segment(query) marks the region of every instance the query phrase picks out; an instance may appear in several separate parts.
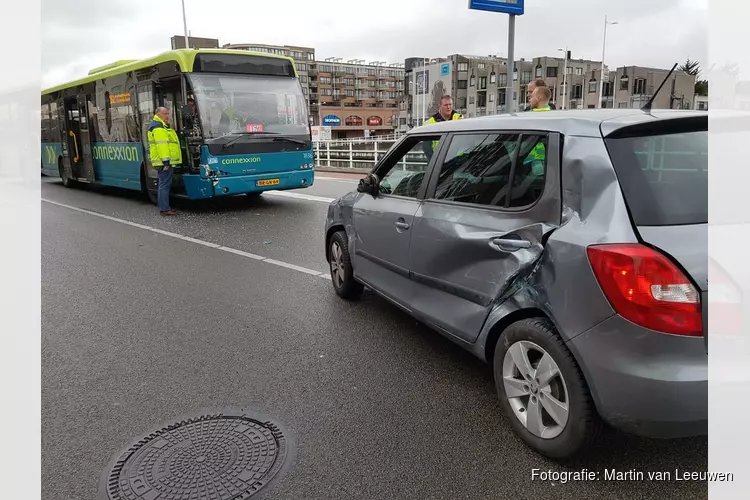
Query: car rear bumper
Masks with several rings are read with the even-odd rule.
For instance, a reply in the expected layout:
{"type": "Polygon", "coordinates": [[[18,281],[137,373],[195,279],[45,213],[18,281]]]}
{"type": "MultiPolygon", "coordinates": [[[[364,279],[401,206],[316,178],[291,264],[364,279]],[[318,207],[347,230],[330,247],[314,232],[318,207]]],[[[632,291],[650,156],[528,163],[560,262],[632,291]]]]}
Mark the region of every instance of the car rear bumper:
{"type": "Polygon", "coordinates": [[[641,328],[618,316],[613,317],[571,340],[568,345],[578,360],[588,384],[600,415],[611,425],[629,433],[658,438],[673,438],[706,435],[708,431],[708,358],[703,338],[690,338],[662,334],[641,328]]]}
{"type": "Polygon", "coordinates": [[[233,176],[218,176],[213,180],[197,175],[183,175],[183,181],[187,197],[191,199],[202,199],[221,196],[227,196],[272,190],[283,190],[304,188],[313,185],[314,179],[314,170],[297,170],[291,171],[253,175],[233,176]],[[278,180],[278,184],[265,186],[258,186],[258,180],[278,180]]]}

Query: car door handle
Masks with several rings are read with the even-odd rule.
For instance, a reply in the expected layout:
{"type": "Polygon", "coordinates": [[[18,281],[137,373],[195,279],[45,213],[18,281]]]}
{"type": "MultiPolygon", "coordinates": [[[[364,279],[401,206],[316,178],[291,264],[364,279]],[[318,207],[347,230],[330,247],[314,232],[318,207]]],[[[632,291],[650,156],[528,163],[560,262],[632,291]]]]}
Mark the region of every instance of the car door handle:
{"type": "Polygon", "coordinates": [[[399,221],[395,222],[395,224],[399,229],[402,229],[406,230],[410,228],[410,225],[407,223],[403,221],[399,221]]]}
{"type": "Polygon", "coordinates": [[[527,240],[518,239],[512,238],[492,238],[489,243],[490,247],[497,251],[504,252],[512,252],[521,249],[526,249],[531,247],[531,242],[527,240]]]}

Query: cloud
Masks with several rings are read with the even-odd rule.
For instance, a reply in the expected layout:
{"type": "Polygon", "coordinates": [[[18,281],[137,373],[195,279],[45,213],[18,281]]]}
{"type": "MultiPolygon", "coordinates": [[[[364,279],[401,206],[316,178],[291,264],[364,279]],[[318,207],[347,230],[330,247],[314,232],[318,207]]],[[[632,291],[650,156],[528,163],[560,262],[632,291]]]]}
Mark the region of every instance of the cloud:
{"type": "MultiPolygon", "coordinates": [[[[401,62],[407,57],[438,57],[456,53],[505,55],[507,50],[507,16],[488,12],[468,11],[466,0],[374,0],[370,2],[337,0],[288,0],[284,3],[237,0],[185,0],[188,26],[193,36],[218,38],[221,43],[253,43],[299,45],[315,48],[318,59],[333,57],[401,62]]],[[[603,2],[599,0],[536,0],[527,3],[525,15],[518,17],[516,25],[516,56],[528,58],[545,55],[559,55],[558,48],[567,46],[575,58],[601,59],[604,15],[620,23],[608,29],[606,63],[611,66],[634,65],[669,67],[690,57],[706,65],[707,0],[630,0],[626,2],[603,2]]],[[[42,70],[46,84],[58,83],[85,74],[90,68],[120,59],[139,58],[169,50],[171,35],[184,33],[179,1],[173,0],[167,4],[148,0],[76,0],[76,10],[57,0],[42,0],[42,70]]]]}

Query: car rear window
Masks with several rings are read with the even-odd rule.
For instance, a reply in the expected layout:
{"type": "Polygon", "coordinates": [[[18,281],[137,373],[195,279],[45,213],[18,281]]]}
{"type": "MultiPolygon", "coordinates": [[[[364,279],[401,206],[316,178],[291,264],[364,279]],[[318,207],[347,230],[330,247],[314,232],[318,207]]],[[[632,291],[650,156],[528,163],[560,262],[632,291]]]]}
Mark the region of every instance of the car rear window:
{"type": "Polygon", "coordinates": [[[658,226],[708,223],[708,137],[707,128],[686,130],[684,126],[673,132],[660,126],[660,129],[637,135],[605,139],[613,165],[635,224],[643,226],[658,226]]]}

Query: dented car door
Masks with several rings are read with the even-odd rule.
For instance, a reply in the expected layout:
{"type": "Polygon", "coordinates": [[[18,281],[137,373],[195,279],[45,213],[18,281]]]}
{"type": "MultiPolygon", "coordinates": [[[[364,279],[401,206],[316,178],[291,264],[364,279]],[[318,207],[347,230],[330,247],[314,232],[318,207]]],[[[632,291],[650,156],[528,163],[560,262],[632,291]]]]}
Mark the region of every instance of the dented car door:
{"type": "Polygon", "coordinates": [[[560,135],[542,132],[524,133],[473,132],[453,135],[440,158],[427,190],[426,197],[414,219],[409,261],[412,280],[420,286],[412,304],[414,313],[433,325],[468,342],[476,340],[492,306],[500,301],[512,284],[530,273],[542,254],[546,235],[561,224],[561,192],[559,179],[560,135]]]}

